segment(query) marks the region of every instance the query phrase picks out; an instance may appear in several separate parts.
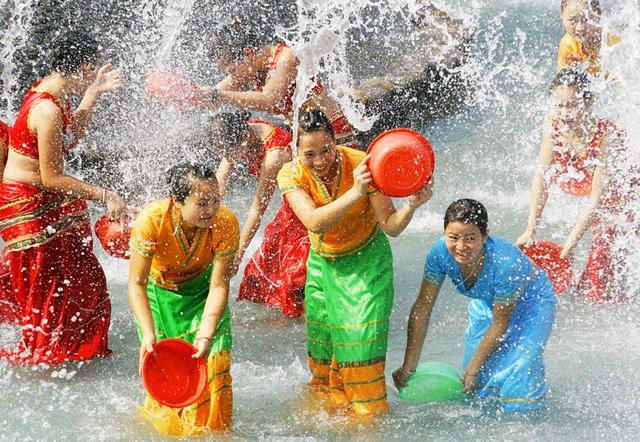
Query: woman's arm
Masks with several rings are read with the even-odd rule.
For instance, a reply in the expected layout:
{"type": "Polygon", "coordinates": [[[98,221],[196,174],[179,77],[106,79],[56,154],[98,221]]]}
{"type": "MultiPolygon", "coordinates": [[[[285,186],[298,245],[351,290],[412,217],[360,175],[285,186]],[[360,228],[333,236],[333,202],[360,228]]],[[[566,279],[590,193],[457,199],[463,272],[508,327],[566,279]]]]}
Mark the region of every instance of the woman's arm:
{"type": "Polygon", "coordinates": [[[269,77],[261,91],[242,91],[223,89],[217,88],[219,93],[219,102],[242,108],[248,108],[253,110],[274,113],[280,113],[279,105],[288,92],[289,87],[296,79],[298,64],[296,57],[290,49],[284,49],[279,55],[277,65],[275,70],[269,77]]]}
{"type": "Polygon", "coordinates": [[[346,214],[357,202],[361,198],[367,195],[368,187],[372,182],[370,173],[368,170],[366,164],[367,157],[354,170],[353,174],[354,178],[354,184],[349,190],[332,202],[326,205],[318,207],[307,193],[302,190],[293,191],[285,195],[294,212],[306,228],[313,233],[323,233],[343,218],[346,214]]]}
{"type": "Polygon", "coordinates": [[[280,149],[268,151],[262,165],[259,176],[259,183],[248,214],[240,235],[239,250],[235,257],[234,262],[233,275],[237,272],[239,264],[241,261],[245,252],[259,228],[262,218],[277,185],[276,178],[279,171],[284,164],[291,160],[291,154],[286,150],[280,149]]]}
{"type": "Polygon", "coordinates": [[[469,392],[475,390],[477,379],[477,374],[491,354],[497,349],[506,331],[512,315],[516,302],[509,304],[493,304],[493,319],[478,348],[471,358],[467,366],[463,375],[464,391],[469,392]]]}
{"type": "Polygon", "coordinates": [[[210,348],[213,339],[215,335],[218,324],[227,304],[229,288],[229,281],[231,277],[231,270],[233,262],[233,256],[218,258],[214,261],[211,277],[209,292],[202,316],[202,321],[196,337],[194,341],[194,344],[198,350],[193,356],[195,358],[206,357],[210,348]]]}
{"type": "Polygon", "coordinates": [[[394,385],[399,389],[405,386],[412,373],[415,372],[426,336],[432,311],[440,289],[440,287],[424,279],[423,278],[421,287],[417,298],[411,310],[408,323],[407,340],[407,345],[403,365],[393,373],[394,385]]]}
{"type": "Polygon", "coordinates": [[[384,195],[377,193],[370,195],[369,198],[374,209],[377,218],[383,231],[389,236],[396,237],[404,230],[411,220],[416,209],[421,205],[425,203],[432,197],[433,191],[433,181],[430,181],[425,187],[415,194],[410,197],[408,201],[401,210],[397,211],[391,199],[384,195]]]}
{"type": "Polygon", "coordinates": [[[553,142],[551,138],[551,123],[548,117],[543,125],[542,140],[538,160],[539,164],[534,173],[532,184],[530,202],[530,208],[527,228],[524,233],[519,236],[516,241],[516,246],[528,246],[533,240],[548,198],[548,191],[547,182],[545,176],[546,172],[553,162],[553,154],[552,150],[553,142]]]}
{"type": "Polygon", "coordinates": [[[156,339],[153,319],[146,290],[152,261],[152,257],[146,257],[132,250],[129,264],[128,297],[130,307],[142,331],[143,335],[139,355],[139,369],[141,370],[143,360],[145,355],[154,351],[153,346],[156,339]]]}
{"type": "Polygon", "coordinates": [[[111,216],[126,217],[126,206],[123,200],[116,194],[106,189],[86,183],[64,173],[63,141],[62,132],[62,119],[60,109],[50,101],[43,101],[37,105],[33,111],[29,121],[31,127],[35,129],[38,141],[40,177],[45,188],[62,192],[70,196],[106,203],[108,211],[111,216]]]}
{"type": "Polygon", "coordinates": [[[235,168],[235,164],[226,159],[227,158],[222,158],[220,163],[216,172],[216,177],[218,182],[219,188],[219,194],[221,201],[224,197],[228,189],[229,181],[231,174],[235,168]]]}
{"type": "Polygon", "coordinates": [[[86,91],[78,107],[74,113],[74,134],[77,141],[86,136],[86,131],[91,121],[91,116],[95,105],[99,97],[104,93],[110,92],[118,88],[122,85],[122,77],[119,71],[110,69],[112,65],[108,64],[99,68],[96,78],[86,91]]]}

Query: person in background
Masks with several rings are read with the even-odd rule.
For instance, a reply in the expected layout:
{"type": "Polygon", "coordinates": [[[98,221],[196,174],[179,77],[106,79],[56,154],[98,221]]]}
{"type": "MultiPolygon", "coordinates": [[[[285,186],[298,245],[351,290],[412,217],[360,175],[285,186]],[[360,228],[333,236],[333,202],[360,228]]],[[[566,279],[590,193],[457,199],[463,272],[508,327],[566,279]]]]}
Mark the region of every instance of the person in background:
{"type": "MultiPolygon", "coordinates": [[[[218,113],[210,119],[208,129],[215,151],[223,156],[217,174],[222,197],[226,191],[230,174],[240,162],[248,166],[248,173],[258,179],[258,186],[240,236],[240,246],[234,262],[234,274],[257,231],[276,187],[276,176],[283,165],[291,160],[291,134],[287,130],[259,120],[251,120],[248,111],[218,113]]],[[[238,300],[248,300],[277,307],[288,317],[299,317],[303,312],[304,288],[306,277],[306,263],[310,243],[306,229],[292,211],[287,201],[283,198],[281,206],[273,220],[266,226],[263,241],[245,267],[238,295],[238,300]]]]}
{"type": "Polygon", "coordinates": [[[105,205],[110,216],[123,222],[127,214],[124,200],[109,189],[89,184],[66,173],[64,169],[65,155],[86,132],[95,106],[102,95],[111,92],[123,83],[119,72],[107,65],[100,67],[99,45],[93,37],[83,32],[74,31],[64,35],[56,42],[53,49],[51,73],[33,86],[26,95],[10,133],[7,161],[0,187],[0,233],[6,245],[2,258],[0,277],[0,321],[17,324],[23,331],[17,350],[5,349],[1,354],[13,362],[28,364],[57,364],[72,360],[85,360],[110,354],[108,340],[111,306],[104,272],[92,250],[92,237],[86,199],[105,205]],[[76,97],[80,105],[72,112],[70,101],[76,97]]]}
{"type": "Polygon", "coordinates": [[[170,198],[149,203],[138,216],[131,235],[130,245],[129,302],[134,315],[141,343],[139,357],[140,368],[147,353],[153,353],[155,341],[167,338],[180,338],[192,344],[198,349],[193,358],[204,358],[207,362],[209,382],[202,396],[191,406],[181,409],[175,409],[164,406],[148,396],[141,412],[159,432],[174,436],[198,434],[206,430],[229,430],[232,424],[232,380],[230,375],[232,338],[228,302],[229,283],[234,256],[238,249],[239,225],[234,213],[221,205],[214,170],[201,164],[181,163],[169,170],[170,198]]]}

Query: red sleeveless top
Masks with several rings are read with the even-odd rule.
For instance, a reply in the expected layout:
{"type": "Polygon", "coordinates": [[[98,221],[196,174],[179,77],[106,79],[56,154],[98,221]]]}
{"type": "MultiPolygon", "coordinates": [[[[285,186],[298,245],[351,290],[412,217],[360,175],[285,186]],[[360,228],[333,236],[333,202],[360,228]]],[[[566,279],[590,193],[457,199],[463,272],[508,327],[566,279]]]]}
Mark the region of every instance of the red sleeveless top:
{"type": "MultiPolygon", "coordinates": [[[[279,99],[276,106],[278,111],[284,115],[288,115],[291,114],[293,106],[293,99],[296,89],[296,82],[294,81],[289,86],[284,96],[279,99]]],[[[272,58],[270,70],[273,71],[277,68],[279,58],[283,50],[289,47],[285,44],[281,43],[276,46],[274,54],[272,58]]],[[[261,91],[266,83],[268,78],[271,75],[269,71],[266,76],[261,76],[256,78],[256,91],[261,91]]],[[[319,80],[315,78],[313,78],[315,85],[311,93],[318,94],[323,91],[323,86],[319,80]]]]}
{"type": "Polygon", "coordinates": [[[267,136],[262,139],[263,149],[257,157],[247,158],[249,172],[252,176],[259,177],[260,169],[267,152],[273,149],[290,149],[290,145],[292,140],[292,136],[290,132],[285,129],[275,126],[263,121],[257,120],[249,120],[246,122],[250,125],[268,125],[271,129],[267,136]]]}
{"type": "Polygon", "coordinates": [[[579,155],[572,149],[566,147],[562,141],[558,122],[554,120],[552,123],[552,131],[551,135],[553,142],[553,150],[554,165],[552,171],[552,181],[556,184],[565,192],[575,196],[587,196],[591,194],[591,186],[593,177],[593,173],[598,162],[598,158],[602,141],[604,137],[607,133],[615,128],[612,123],[606,120],[599,120],[595,131],[591,140],[587,143],[585,151],[579,155]]]}
{"type": "Polygon", "coordinates": [[[14,124],[10,132],[9,148],[21,154],[35,159],[39,158],[37,135],[33,134],[28,125],[29,116],[34,106],[43,100],[51,100],[60,110],[62,115],[63,133],[63,143],[64,155],[76,144],[73,138],[73,115],[68,102],[64,102],[62,106],[54,95],[48,92],[36,89],[40,82],[36,82],[26,95],[24,99],[14,124]]]}

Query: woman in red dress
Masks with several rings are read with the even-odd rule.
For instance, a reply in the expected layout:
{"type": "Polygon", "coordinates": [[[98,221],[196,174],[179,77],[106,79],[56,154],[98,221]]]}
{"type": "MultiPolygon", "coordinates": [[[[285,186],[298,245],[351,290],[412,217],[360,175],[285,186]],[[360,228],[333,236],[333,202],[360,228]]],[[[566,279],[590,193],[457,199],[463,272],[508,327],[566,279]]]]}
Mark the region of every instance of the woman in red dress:
{"type": "Polygon", "coordinates": [[[0,179],[2,177],[6,161],[9,142],[9,136],[10,128],[7,124],[0,120],[0,179]]]}
{"type": "Polygon", "coordinates": [[[590,84],[587,74],[575,69],[563,69],[556,75],[550,90],[555,106],[544,124],[542,142],[539,157],[540,165],[534,174],[528,227],[515,243],[520,246],[530,244],[534,237],[548,197],[548,179],[566,193],[578,197],[590,197],[590,202],[586,207],[566,240],[561,254],[562,258],[572,258],[574,249],[586,231],[591,227],[594,232],[588,259],[577,288],[578,292],[588,300],[597,301],[616,301],[624,299],[624,252],[615,241],[629,224],[631,214],[627,206],[637,195],[639,173],[637,166],[630,165],[624,142],[624,133],[608,120],[594,116],[592,112],[593,99],[589,88],[590,84]]]}
{"type": "Polygon", "coordinates": [[[6,246],[2,256],[0,275],[0,321],[14,323],[22,329],[22,336],[16,349],[2,349],[1,355],[12,362],[28,364],[56,364],[71,360],[83,360],[110,354],[107,343],[111,307],[104,273],[92,250],[92,237],[85,199],[102,202],[112,217],[126,216],[125,202],[113,191],[83,182],[64,172],[64,156],[84,133],[89,124],[92,111],[100,95],[121,86],[121,76],[108,65],[98,69],[98,44],[91,36],[78,32],[64,35],[55,47],[51,73],[33,86],[26,96],[10,134],[9,150],[3,181],[0,185],[0,233],[6,246]],[[82,98],[78,107],[73,113],[69,101],[74,97],[82,98]]]}
{"type": "MultiPolygon", "coordinates": [[[[249,173],[260,181],[241,234],[239,250],[235,259],[236,272],[243,256],[256,233],[276,187],[276,176],[283,165],[291,160],[291,135],[289,131],[259,120],[249,120],[249,112],[241,111],[232,113],[222,113],[212,117],[209,127],[214,147],[223,157],[217,173],[222,196],[226,191],[230,174],[239,162],[247,163],[249,173]]],[[[275,217],[266,227],[263,241],[245,267],[238,298],[279,307],[287,317],[299,317],[303,312],[304,287],[306,278],[306,263],[309,247],[309,241],[306,229],[292,211],[285,199],[275,217]]]]}

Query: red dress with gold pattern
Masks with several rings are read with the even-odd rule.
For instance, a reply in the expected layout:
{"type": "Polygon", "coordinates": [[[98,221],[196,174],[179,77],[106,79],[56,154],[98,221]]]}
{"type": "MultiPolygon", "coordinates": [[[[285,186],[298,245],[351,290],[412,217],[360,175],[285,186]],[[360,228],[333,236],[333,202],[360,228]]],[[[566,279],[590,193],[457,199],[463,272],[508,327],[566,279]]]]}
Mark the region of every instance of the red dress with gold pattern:
{"type": "MultiPolygon", "coordinates": [[[[282,204],[275,217],[265,228],[264,239],[245,267],[237,300],[247,300],[258,303],[263,303],[280,308],[287,317],[297,317],[303,314],[304,288],[306,280],[306,262],[309,251],[310,243],[306,228],[293,212],[284,196],[282,204]]],[[[267,152],[273,149],[290,149],[291,135],[287,130],[259,121],[247,121],[251,125],[262,124],[271,126],[272,130],[262,141],[264,148],[260,156],[249,161],[249,172],[258,178],[261,165],[267,152]]]]}
{"type": "MultiPolygon", "coordinates": [[[[92,249],[92,237],[86,201],[79,199],[70,199],[61,192],[45,190],[29,184],[16,182],[2,182],[0,186],[0,234],[6,245],[0,261],[0,322],[12,323],[22,328],[22,336],[16,349],[0,348],[0,356],[14,363],[33,364],[56,364],[71,360],[83,360],[110,354],[107,344],[111,307],[108,295],[105,275],[92,249]]],[[[55,97],[48,93],[32,89],[26,96],[10,135],[10,149],[32,158],[38,158],[38,139],[28,127],[28,118],[33,107],[42,100],[52,100],[62,111],[64,129],[66,133],[73,123],[71,111],[58,103],[55,97]]]]}
{"type": "MultiPolygon", "coordinates": [[[[609,179],[603,184],[602,197],[602,207],[593,222],[594,235],[592,239],[588,260],[577,287],[578,292],[591,301],[621,301],[625,299],[624,269],[624,252],[616,243],[624,226],[619,223],[629,221],[624,204],[632,197],[631,193],[623,189],[633,189],[632,177],[625,173],[620,172],[614,167],[608,167],[609,179]]],[[[564,145],[557,122],[552,122],[552,133],[554,162],[551,179],[565,192],[575,196],[590,197],[594,170],[601,161],[600,157],[602,142],[606,136],[616,142],[609,143],[609,148],[616,150],[607,153],[614,163],[624,161],[626,153],[624,146],[624,133],[611,122],[603,119],[598,121],[593,135],[581,155],[564,145]]]]}

